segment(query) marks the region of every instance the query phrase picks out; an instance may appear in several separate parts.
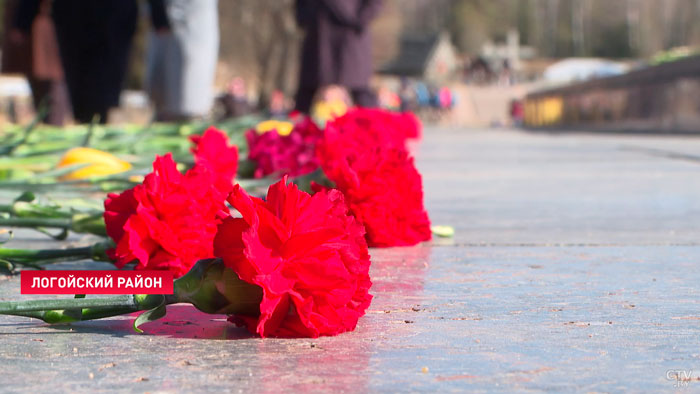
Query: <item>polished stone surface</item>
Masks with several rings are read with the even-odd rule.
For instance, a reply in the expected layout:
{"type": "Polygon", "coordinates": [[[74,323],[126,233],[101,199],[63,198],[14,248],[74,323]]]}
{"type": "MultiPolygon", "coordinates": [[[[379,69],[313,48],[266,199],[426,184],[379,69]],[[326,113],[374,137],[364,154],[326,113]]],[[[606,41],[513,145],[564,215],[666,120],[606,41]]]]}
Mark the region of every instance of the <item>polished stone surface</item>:
{"type": "MultiPolygon", "coordinates": [[[[455,226],[456,236],[416,247],[373,250],[373,304],[355,332],[329,338],[288,340],[258,339],[226,322],[222,316],[205,315],[185,306],[173,306],[164,320],[145,325],[146,334],[133,334],[128,317],[51,328],[37,321],[0,317],[0,361],[4,369],[0,391],[80,391],[105,390],[168,392],[191,390],[277,392],[283,389],[295,391],[419,391],[648,392],[671,391],[678,385],[700,391],[700,310],[699,306],[700,166],[700,138],[615,136],[577,134],[557,135],[498,130],[455,130],[427,129],[417,160],[424,177],[427,204],[433,223],[455,226]],[[677,369],[688,378],[679,382],[672,378],[677,369]]],[[[0,277],[1,299],[19,299],[19,279],[0,277]]],[[[39,247],[53,244],[33,233],[23,232],[9,245],[39,247]]],[[[63,263],[56,268],[104,268],[104,264],[63,263]]],[[[74,236],[74,243],[86,242],[74,236]]]]}

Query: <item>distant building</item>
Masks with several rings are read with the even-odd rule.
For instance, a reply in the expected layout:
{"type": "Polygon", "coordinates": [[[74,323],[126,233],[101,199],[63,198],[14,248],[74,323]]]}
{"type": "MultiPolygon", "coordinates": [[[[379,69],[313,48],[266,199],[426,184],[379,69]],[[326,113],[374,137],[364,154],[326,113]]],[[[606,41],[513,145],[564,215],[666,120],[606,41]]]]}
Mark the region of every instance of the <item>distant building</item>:
{"type": "Polygon", "coordinates": [[[519,71],[521,67],[521,60],[530,60],[536,57],[536,52],[534,48],[530,46],[524,46],[520,45],[519,34],[515,29],[508,32],[505,43],[496,43],[489,41],[483,44],[480,54],[480,57],[486,60],[494,69],[499,70],[506,61],[512,70],[519,71]]]}
{"type": "Polygon", "coordinates": [[[448,34],[444,32],[436,34],[407,34],[402,36],[398,54],[395,58],[379,69],[379,73],[394,76],[420,79],[430,83],[441,84],[455,77],[459,69],[459,59],[456,48],[452,43],[448,34]]]}

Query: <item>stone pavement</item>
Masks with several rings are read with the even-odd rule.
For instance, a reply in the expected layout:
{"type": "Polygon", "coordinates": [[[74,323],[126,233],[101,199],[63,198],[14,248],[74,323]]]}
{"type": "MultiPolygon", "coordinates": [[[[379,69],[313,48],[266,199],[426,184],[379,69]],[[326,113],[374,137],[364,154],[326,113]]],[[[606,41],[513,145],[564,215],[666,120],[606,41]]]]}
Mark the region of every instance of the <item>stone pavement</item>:
{"type": "MultiPolygon", "coordinates": [[[[164,320],[146,325],[147,334],[133,334],[128,317],[51,328],[36,321],[10,317],[0,317],[0,361],[3,371],[0,391],[119,391],[162,392],[189,391],[277,392],[282,391],[410,391],[655,392],[676,390],[677,385],[700,391],[700,269],[700,155],[700,139],[688,137],[620,136],[576,134],[554,135],[502,130],[448,130],[428,129],[417,159],[424,176],[427,206],[434,223],[455,226],[456,236],[417,247],[373,250],[373,304],[356,331],[331,338],[286,340],[255,338],[225,322],[224,317],[205,315],[183,306],[173,306],[164,320]],[[672,370],[687,378],[678,382],[672,370]]],[[[19,298],[18,277],[0,280],[0,299],[19,298]]],[[[43,246],[50,243],[25,231],[15,245],[43,246]]],[[[96,264],[66,263],[61,268],[104,267],[96,264]]]]}

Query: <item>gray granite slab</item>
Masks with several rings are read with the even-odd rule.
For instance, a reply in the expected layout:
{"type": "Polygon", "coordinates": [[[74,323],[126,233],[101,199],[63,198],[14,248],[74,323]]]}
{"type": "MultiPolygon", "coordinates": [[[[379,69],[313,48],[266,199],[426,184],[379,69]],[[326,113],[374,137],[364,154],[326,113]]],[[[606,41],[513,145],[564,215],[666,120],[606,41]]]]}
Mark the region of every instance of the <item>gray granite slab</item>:
{"type": "MultiPolygon", "coordinates": [[[[700,163],[691,156],[700,151],[700,138],[680,137],[533,134],[503,130],[456,130],[428,128],[417,159],[426,187],[426,203],[434,223],[455,226],[456,236],[416,247],[372,250],[373,304],[355,332],[329,338],[285,340],[256,338],[226,322],[223,316],[205,315],[186,306],[174,305],[163,320],[145,325],[146,334],[136,334],[130,329],[131,316],[50,328],[38,321],[0,316],[0,358],[3,374],[0,392],[72,391],[170,392],[194,391],[271,392],[288,391],[395,392],[399,391],[554,392],[671,392],[684,385],[689,391],[700,391],[700,272],[697,268],[700,255],[700,163]]],[[[23,231],[10,245],[35,247],[57,245],[33,233],[23,231]]],[[[19,278],[0,277],[0,299],[19,298],[19,278]]],[[[96,263],[70,262],[55,268],[105,268],[96,263]]],[[[90,241],[85,238],[73,237],[74,245],[90,241]]]]}

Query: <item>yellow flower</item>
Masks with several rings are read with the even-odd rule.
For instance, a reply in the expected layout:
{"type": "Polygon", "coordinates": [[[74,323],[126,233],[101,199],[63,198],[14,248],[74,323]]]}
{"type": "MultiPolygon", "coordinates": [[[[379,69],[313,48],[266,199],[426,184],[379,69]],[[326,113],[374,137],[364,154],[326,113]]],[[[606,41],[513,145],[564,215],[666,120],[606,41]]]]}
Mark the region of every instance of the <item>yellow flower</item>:
{"type": "Polygon", "coordinates": [[[70,150],[64,154],[57,166],[59,168],[80,164],[86,164],[86,166],[62,176],[63,180],[75,180],[93,177],[110,175],[120,173],[128,170],[132,167],[130,163],[120,159],[109,153],[101,151],[96,149],[83,147],[77,147],[70,150]]]}
{"type": "Polygon", "coordinates": [[[270,120],[264,121],[258,124],[255,129],[258,134],[263,134],[270,131],[274,130],[281,136],[285,136],[289,135],[292,131],[294,127],[293,123],[285,121],[281,121],[272,119],[270,120]]]}
{"type": "Polygon", "coordinates": [[[346,103],[342,100],[336,99],[337,100],[323,101],[317,101],[312,110],[313,118],[323,123],[334,119],[343,115],[347,112],[348,108],[346,103]]]}

